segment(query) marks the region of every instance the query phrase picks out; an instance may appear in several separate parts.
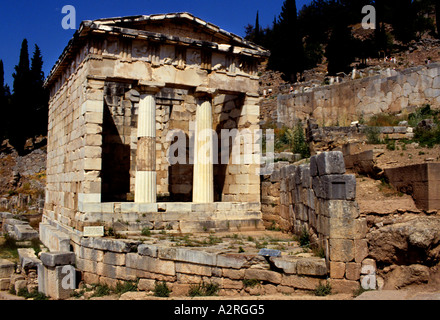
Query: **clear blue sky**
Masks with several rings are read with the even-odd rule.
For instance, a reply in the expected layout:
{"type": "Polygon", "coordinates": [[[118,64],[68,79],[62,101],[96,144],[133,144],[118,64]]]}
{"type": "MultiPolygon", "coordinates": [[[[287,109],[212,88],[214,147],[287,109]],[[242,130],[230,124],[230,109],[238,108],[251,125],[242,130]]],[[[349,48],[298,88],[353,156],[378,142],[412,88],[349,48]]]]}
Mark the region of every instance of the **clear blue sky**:
{"type": "MultiPolygon", "coordinates": [[[[261,27],[271,26],[275,16],[279,15],[284,0],[146,0],[39,0],[17,0],[13,1],[1,0],[0,9],[0,59],[3,60],[5,72],[5,83],[9,84],[12,90],[14,66],[18,64],[19,54],[22,41],[25,37],[29,44],[29,54],[32,58],[35,43],[39,46],[42,52],[44,64],[43,70],[46,77],[73,35],[74,30],[64,30],[60,24],[65,15],[61,11],[64,5],[73,5],[76,10],[76,29],[82,21],[102,18],[135,15],[180,12],[189,12],[202,19],[240,36],[244,36],[244,27],[249,23],[254,25],[257,9],[259,13],[261,27]]],[[[312,2],[309,0],[297,0],[297,7],[299,11],[304,4],[312,2]]]]}

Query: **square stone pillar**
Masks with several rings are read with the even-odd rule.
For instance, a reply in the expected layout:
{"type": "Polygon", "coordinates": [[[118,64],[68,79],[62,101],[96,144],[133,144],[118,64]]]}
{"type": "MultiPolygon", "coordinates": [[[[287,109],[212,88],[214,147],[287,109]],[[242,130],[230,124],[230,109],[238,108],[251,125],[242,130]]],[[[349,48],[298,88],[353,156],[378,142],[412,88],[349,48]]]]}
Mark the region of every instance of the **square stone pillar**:
{"type": "Polygon", "coordinates": [[[150,84],[142,84],[141,89],[142,93],[140,99],[139,105],[137,134],[138,138],[136,161],[135,194],[134,198],[136,203],[155,203],[157,198],[156,159],[156,106],[155,95],[164,85],[162,84],[152,83],[150,84]]]}
{"type": "Polygon", "coordinates": [[[213,132],[212,103],[211,103],[213,95],[216,91],[206,88],[197,88],[196,91],[197,104],[196,115],[196,123],[194,144],[194,162],[193,185],[193,203],[210,203],[214,202],[214,178],[213,173],[214,153],[213,132]]]}

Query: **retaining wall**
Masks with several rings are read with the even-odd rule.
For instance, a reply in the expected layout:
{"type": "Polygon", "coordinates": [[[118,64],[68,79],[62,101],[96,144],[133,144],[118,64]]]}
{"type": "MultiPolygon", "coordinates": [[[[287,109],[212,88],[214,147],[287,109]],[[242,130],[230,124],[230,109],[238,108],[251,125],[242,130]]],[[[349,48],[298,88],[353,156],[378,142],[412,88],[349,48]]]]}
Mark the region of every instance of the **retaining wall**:
{"type": "Polygon", "coordinates": [[[359,285],[363,263],[369,263],[366,235],[367,231],[367,222],[365,218],[360,217],[359,207],[355,199],[356,191],[356,183],[355,176],[345,174],[345,166],[342,152],[325,152],[311,158],[310,163],[299,165],[290,165],[286,163],[278,163],[272,175],[266,177],[262,184],[262,205],[263,219],[266,226],[273,226],[302,236],[306,231],[310,236],[311,245],[324,250],[332,281],[339,287],[356,289],[359,285]]]}
{"type": "Polygon", "coordinates": [[[346,126],[362,117],[367,118],[373,115],[384,112],[389,113],[398,113],[412,106],[421,106],[426,103],[438,108],[440,101],[440,64],[434,63],[428,65],[411,68],[398,72],[394,71],[388,76],[375,76],[347,82],[313,88],[306,93],[279,95],[277,104],[278,122],[292,127],[298,119],[304,120],[310,118],[317,119],[319,126],[330,126],[335,125],[346,126]]]}

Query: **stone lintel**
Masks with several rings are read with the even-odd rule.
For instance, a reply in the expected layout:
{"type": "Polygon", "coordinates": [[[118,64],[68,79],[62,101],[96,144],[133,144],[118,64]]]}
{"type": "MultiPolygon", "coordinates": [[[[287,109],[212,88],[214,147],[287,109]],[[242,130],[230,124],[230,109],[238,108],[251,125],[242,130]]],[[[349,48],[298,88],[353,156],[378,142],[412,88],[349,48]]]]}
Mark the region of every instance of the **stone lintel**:
{"type": "Polygon", "coordinates": [[[152,81],[139,80],[138,83],[138,87],[141,94],[143,93],[148,94],[154,94],[158,93],[161,89],[165,87],[165,83],[152,81]]]}
{"type": "Polygon", "coordinates": [[[196,88],[194,94],[196,98],[203,99],[210,99],[214,97],[214,96],[218,94],[218,90],[217,89],[201,86],[197,87],[196,88]]]}

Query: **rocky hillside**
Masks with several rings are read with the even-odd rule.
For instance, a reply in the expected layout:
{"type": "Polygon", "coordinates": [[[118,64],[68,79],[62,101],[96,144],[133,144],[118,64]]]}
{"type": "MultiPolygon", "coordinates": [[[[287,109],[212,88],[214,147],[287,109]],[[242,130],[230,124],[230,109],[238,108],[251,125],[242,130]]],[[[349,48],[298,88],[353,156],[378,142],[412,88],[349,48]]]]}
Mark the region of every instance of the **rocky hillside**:
{"type": "Polygon", "coordinates": [[[27,145],[26,154],[20,155],[17,152],[5,139],[0,147],[0,211],[37,213],[41,212],[44,204],[44,200],[46,175],[46,140],[43,136],[38,138],[29,140],[27,145]]]}

